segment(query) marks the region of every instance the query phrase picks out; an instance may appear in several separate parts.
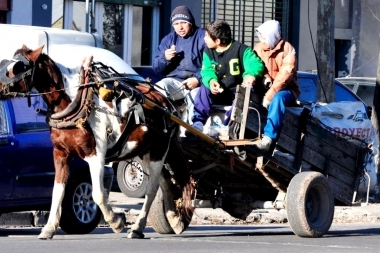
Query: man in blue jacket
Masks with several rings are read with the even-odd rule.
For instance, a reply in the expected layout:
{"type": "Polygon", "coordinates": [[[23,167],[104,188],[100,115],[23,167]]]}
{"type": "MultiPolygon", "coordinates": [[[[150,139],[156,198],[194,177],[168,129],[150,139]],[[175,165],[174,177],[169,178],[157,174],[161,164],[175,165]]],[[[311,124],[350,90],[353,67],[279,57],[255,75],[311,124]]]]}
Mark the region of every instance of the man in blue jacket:
{"type": "MultiPolygon", "coordinates": [[[[174,30],[163,38],[158,48],[157,48],[153,62],[153,69],[156,73],[164,78],[156,84],[161,92],[173,101],[184,99],[189,107],[193,105],[191,97],[195,97],[196,89],[200,85],[201,81],[200,71],[201,71],[203,51],[205,47],[204,37],[205,33],[204,29],[197,27],[193,16],[189,9],[185,6],[178,6],[173,11],[170,20],[174,30]],[[192,91],[191,96],[186,96],[192,91]]],[[[192,108],[187,111],[192,112],[192,108]]]]}

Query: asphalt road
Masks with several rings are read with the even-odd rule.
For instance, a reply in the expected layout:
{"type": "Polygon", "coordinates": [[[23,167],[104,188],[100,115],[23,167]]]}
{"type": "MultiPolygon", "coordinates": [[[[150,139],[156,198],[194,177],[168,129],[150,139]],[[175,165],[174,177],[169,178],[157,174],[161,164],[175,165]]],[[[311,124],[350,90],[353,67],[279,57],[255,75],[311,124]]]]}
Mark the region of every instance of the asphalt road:
{"type": "MultiPolygon", "coordinates": [[[[266,224],[280,224],[287,223],[287,219],[286,210],[263,209],[253,210],[246,220],[240,220],[232,217],[220,208],[196,208],[192,220],[191,225],[243,225],[266,224]]],[[[380,223],[380,203],[373,203],[365,204],[361,205],[351,206],[336,206],[333,223],[351,223],[355,222],[370,223],[380,223]]],[[[35,226],[40,227],[45,225],[48,217],[47,212],[27,212],[4,214],[0,215],[0,227],[21,226],[35,226]]],[[[119,192],[111,192],[109,202],[112,206],[114,211],[120,213],[124,213],[128,221],[134,222],[138,215],[144,200],[143,198],[129,198],[119,192]]],[[[100,226],[106,226],[105,221],[101,221],[100,226]]]]}
{"type": "Polygon", "coordinates": [[[195,253],[224,253],[231,252],[235,253],[256,252],[306,252],[310,253],[331,252],[349,252],[372,253],[380,251],[379,247],[380,223],[349,223],[341,224],[335,223],[327,234],[321,238],[301,238],[293,234],[288,225],[281,224],[242,226],[206,226],[196,225],[190,226],[182,235],[163,235],[155,233],[151,228],[147,228],[145,232],[146,239],[126,239],[126,231],[119,234],[112,233],[110,228],[98,228],[90,234],[82,235],[66,235],[60,230],[52,240],[42,241],[36,238],[41,229],[31,228],[0,228],[0,240],[1,252],[24,253],[39,253],[96,252],[130,252],[137,253],[141,252],[168,253],[188,252],[195,253]]]}

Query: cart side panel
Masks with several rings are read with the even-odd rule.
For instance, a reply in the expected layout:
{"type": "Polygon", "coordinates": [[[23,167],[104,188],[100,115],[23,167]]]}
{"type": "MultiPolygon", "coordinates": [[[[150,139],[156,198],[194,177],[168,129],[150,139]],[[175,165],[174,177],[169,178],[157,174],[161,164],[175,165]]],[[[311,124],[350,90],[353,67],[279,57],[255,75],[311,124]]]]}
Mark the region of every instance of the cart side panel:
{"type": "MultiPolygon", "coordinates": [[[[357,161],[361,161],[360,155],[363,148],[356,145],[340,137],[333,134],[321,126],[310,116],[304,118],[300,116],[302,108],[294,109],[287,108],[282,128],[277,145],[281,150],[293,155],[295,158],[294,162],[281,162],[281,160],[276,161],[275,157],[268,158],[290,172],[297,173],[303,167],[301,161],[310,164],[312,170],[321,172],[327,176],[334,193],[335,198],[347,205],[351,205],[353,196],[357,186],[357,179],[360,174],[360,170],[357,165],[357,161]]],[[[252,93],[250,106],[256,108],[260,111],[261,123],[256,111],[250,109],[247,120],[247,129],[257,134],[260,126],[262,130],[266,122],[266,110],[261,107],[257,95],[252,93]]]]}

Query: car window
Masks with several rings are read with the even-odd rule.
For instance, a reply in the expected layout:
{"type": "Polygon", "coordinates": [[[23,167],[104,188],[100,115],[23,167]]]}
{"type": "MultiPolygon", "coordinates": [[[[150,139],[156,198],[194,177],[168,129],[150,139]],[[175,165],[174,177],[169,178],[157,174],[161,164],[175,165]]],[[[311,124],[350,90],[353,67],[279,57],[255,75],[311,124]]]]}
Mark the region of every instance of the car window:
{"type": "Polygon", "coordinates": [[[314,79],[308,78],[299,78],[298,81],[299,81],[301,93],[299,97],[298,98],[299,101],[306,102],[314,102],[318,99],[316,99],[317,93],[317,89],[316,85],[313,80],[314,79]]]}
{"type": "Polygon", "coordinates": [[[4,107],[4,101],[0,101],[0,135],[4,135],[8,133],[7,119],[7,115],[6,115],[4,107]]]}
{"type": "Polygon", "coordinates": [[[46,122],[46,116],[36,113],[36,109],[42,109],[46,110],[46,105],[41,97],[31,97],[31,107],[28,107],[26,98],[17,98],[11,99],[15,117],[16,129],[17,133],[36,131],[48,130],[49,128],[46,122]]]}
{"type": "Polygon", "coordinates": [[[335,82],[335,99],[337,102],[346,101],[358,101],[358,99],[351,91],[341,84],[335,82]]]}
{"type": "Polygon", "coordinates": [[[361,85],[359,84],[356,94],[368,105],[373,105],[373,99],[375,91],[375,86],[363,85],[361,85]]]}
{"type": "Polygon", "coordinates": [[[353,90],[355,86],[354,84],[344,84],[351,90],[353,90]]]}

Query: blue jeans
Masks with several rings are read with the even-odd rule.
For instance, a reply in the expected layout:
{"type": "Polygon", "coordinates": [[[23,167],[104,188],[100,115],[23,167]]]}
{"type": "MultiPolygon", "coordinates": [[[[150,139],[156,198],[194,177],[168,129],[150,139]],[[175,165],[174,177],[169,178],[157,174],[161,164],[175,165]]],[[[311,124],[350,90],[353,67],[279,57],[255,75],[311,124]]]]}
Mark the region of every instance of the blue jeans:
{"type": "Polygon", "coordinates": [[[264,135],[272,139],[273,140],[277,139],[279,131],[281,127],[285,112],[286,107],[289,103],[293,102],[295,98],[291,92],[291,91],[287,90],[283,90],[275,94],[268,108],[268,111],[267,122],[264,128],[264,135]]]}
{"type": "MultiPolygon", "coordinates": [[[[233,91],[225,88],[223,92],[216,95],[212,94],[209,88],[208,88],[202,84],[201,85],[198,92],[195,97],[194,102],[194,113],[192,117],[192,122],[201,121],[204,125],[210,115],[211,107],[213,104],[226,105],[232,105],[235,95],[233,91]]],[[[231,114],[232,110],[232,106],[231,109],[226,112],[226,117],[223,122],[224,125],[227,125],[230,119],[231,114]]]]}

